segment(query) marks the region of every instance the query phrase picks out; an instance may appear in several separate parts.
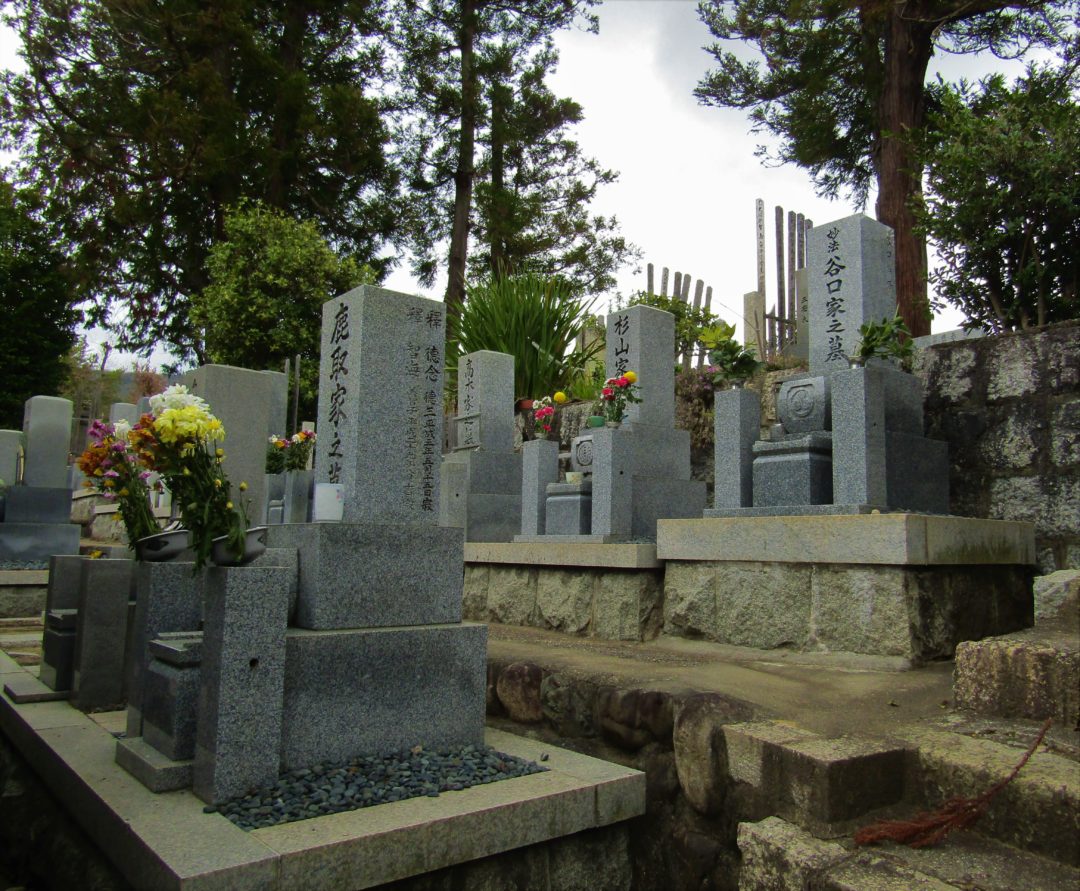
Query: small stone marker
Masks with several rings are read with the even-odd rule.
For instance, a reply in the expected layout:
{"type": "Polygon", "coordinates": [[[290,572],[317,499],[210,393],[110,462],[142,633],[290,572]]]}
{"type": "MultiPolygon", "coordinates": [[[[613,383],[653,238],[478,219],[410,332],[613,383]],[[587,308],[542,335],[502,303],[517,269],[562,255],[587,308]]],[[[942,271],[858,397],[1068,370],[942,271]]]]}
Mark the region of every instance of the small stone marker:
{"type": "Polygon", "coordinates": [[[319,421],[320,442],[316,461],[316,482],[344,484],[344,522],[357,522],[437,524],[439,513],[439,467],[442,445],[444,338],[445,309],[442,303],[370,286],[361,286],[324,304],[321,347],[319,421]]]}
{"type": "Polygon", "coordinates": [[[809,293],[809,357],[811,374],[827,374],[848,368],[848,357],[853,354],[860,339],[859,328],[864,323],[893,317],[896,310],[893,233],[889,227],[862,214],[857,214],[811,229],[807,237],[809,293]]]}
{"type": "Polygon", "coordinates": [[[514,431],[514,356],[492,351],[478,351],[464,356],[458,362],[458,414],[455,419],[458,449],[477,448],[483,451],[513,451],[514,431]]]}
{"type": "Polygon", "coordinates": [[[114,424],[118,421],[122,420],[133,426],[137,423],[140,416],[138,406],[135,404],[123,402],[117,402],[110,405],[108,420],[110,424],[114,424]]]}
{"type": "Polygon", "coordinates": [[[7,485],[14,485],[17,481],[17,475],[19,458],[22,453],[24,437],[22,431],[8,430],[0,430],[0,479],[7,485]]]}

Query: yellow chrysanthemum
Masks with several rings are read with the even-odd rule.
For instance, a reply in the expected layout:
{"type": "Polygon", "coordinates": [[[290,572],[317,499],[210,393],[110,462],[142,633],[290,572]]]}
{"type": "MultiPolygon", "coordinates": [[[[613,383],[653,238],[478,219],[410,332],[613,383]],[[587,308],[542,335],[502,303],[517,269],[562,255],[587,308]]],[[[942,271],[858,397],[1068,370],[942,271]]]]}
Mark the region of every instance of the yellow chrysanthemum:
{"type": "Polygon", "coordinates": [[[563,391],[557,391],[553,396],[554,402],[558,404],[564,404],[568,402],[568,398],[567,394],[563,391]]]}
{"type": "Polygon", "coordinates": [[[637,382],[638,378],[635,372],[631,371],[626,371],[623,376],[632,384],[637,382]]]}

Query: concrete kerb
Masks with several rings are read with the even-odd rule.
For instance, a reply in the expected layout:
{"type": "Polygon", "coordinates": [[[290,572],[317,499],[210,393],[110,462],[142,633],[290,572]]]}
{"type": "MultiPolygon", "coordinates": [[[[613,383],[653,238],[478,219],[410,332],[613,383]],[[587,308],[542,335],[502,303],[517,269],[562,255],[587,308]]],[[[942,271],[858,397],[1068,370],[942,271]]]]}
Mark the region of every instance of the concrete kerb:
{"type": "MultiPolygon", "coordinates": [[[[540,541],[505,543],[465,543],[465,564],[513,564],[552,568],[565,567],[588,567],[618,569],[657,569],[663,564],[657,557],[657,545],[642,543],[596,543],[540,541]]],[[[557,539],[561,536],[546,536],[545,539],[557,539]]]]}
{"type": "MultiPolygon", "coordinates": [[[[100,848],[137,889],[186,891],[367,888],[638,816],[645,811],[645,776],[637,771],[491,730],[486,740],[502,752],[540,759],[549,772],[444,794],[435,799],[414,799],[244,833],[218,814],[203,814],[203,804],[188,790],[154,795],[115,763],[116,737],[97,722],[60,701],[18,705],[0,696],[0,728],[100,848]]],[[[0,674],[6,679],[25,670],[0,653],[0,674]]]]}

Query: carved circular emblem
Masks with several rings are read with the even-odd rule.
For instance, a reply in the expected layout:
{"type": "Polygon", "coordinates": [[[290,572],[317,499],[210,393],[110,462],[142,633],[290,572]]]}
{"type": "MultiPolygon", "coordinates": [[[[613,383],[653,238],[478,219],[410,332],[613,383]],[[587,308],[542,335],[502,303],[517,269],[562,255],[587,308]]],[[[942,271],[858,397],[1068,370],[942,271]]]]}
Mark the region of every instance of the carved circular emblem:
{"type": "Polygon", "coordinates": [[[790,410],[795,417],[802,418],[807,418],[813,413],[815,406],[814,394],[812,388],[808,387],[800,387],[798,388],[791,388],[788,393],[788,405],[790,410]]]}
{"type": "Polygon", "coordinates": [[[575,460],[579,466],[591,466],[593,459],[593,443],[591,438],[580,440],[576,445],[575,454],[575,460]]]}

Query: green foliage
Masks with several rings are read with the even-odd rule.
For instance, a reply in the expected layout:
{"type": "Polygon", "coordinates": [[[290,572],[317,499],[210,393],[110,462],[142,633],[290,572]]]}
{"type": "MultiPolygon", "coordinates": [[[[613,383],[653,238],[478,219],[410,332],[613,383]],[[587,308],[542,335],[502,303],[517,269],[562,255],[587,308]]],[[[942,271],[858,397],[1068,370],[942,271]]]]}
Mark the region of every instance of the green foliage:
{"type": "Polygon", "coordinates": [[[374,284],[375,278],[372,268],[358,265],[352,257],[341,258],[332,251],[312,222],[293,219],[260,203],[244,201],[226,212],[224,239],[213,246],[208,259],[210,285],[192,298],[191,317],[204,340],[210,361],[261,370],[282,368],[285,360],[301,355],[301,397],[304,410],[312,412],[317,396],[322,304],[360,284],[374,284]]]}
{"type": "Polygon", "coordinates": [[[713,383],[718,387],[730,382],[742,381],[752,376],[761,364],[756,358],[752,349],[744,347],[735,339],[735,327],[720,320],[715,324],[701,331],[701,340],[708,350],[708,355],[713,383]]]}
{"type": "Polygon", "coordinates": [[[224,210],[244,196],[258,198],[290,215],[312,219],[336,248],[373,263],[395,219],[387,201],[396,188],[395,174],[383,156],[387,134],[374,93],[382,78],[382,49],[373,39],[382,29],[382,4],[359,0],[287,2],[160,0],[14,0],[5,4],[6,20],[19,32],[27,71],[4,74],[5,100],[0,114],[5,130],[3,147],[20,153],[16,164],[20,182],[40,182],[48,198],[47,218],[69,260],[77,299],[87,302],[90,322],[106,325],[112,306],[117,347],[143,349],[165,344],[182,358],[202,352],[188,315],[188,299],[207,285],[206,259],[212,245],[224,235],[224,210]]]}
{"type": "Polygon", "coordinates": [[[677,369],[675,376],[675,426],[690,433],[691,448],[696,452],[711,450],[714,440],[714,391],[713,374],[706,369],[677,369]]]}
{"type": "Polygon", "coordinates": [[[63,258],[49,238],[45,229],[34,217],[33,196],[27,193],[20,194],[8,183],[0,178],[0,363],[4,370],[4,384],[0,391],[0,428],[22,429],[24,402],[33,395],[56,395],[65,375],[65,358],[74,341],[73,329],[81,316],[73,309],[63,258]]]}
{"type": "Polygon", "coordinates": [[[956,89],[941,85],[935,94],[937,108],[931,117],[932,134],[922,150],[931,161],[925,207],[917,210],[920,223],[938,253],[940,264],[931,279],[939,297],[938,308],[948,303],[964,312],[969,324],[999,331],[1075,318],[1080,312],[1077,296],[1080,262],[1080,108],[1075,99],[1080,83],[1076,68],[1032,68],[1010,89],[1000,75],[984,79],[977,88],[962,82],[956,89]]]}
{"type": "MultiPolygon", "coordinates": [[[[95,419],[107,414],[106,407],[120,400],[121,370],[106,370],[105,365],[111,348],[107,343],[100,354],[91,349],[85,337],[80,337],[70,349],[64,359],[65,375],[58,395],[72,401],[75,418],[95,419]]],[[[74,431],[70,446],[72,451],[78,451],[84,444],[75,441],[74,431]]]]}
{"type": "Polygon", "coordinates": [[[572,349],[581,330],[587,323],[594,300],[579,299],[564,280],[532,274],[511,277],[486,279],[469,288],[460,321],[454,324],[452,333],[456,344],[454,353],[448,355],[448,379],[454,380],[458,356],[481,350],[491,350],[515,356],[515,398],[529,398],[567,388],[603,347],[603,340],[595,340],[582,350],[572,349]]]}
{"type": "Polygon", "coordinates": [[[683,301],[676,298],[652,294],[643,291],[630,298],[628,305],[647,305],[670,313],[675,316],[675,350],[674,357],[677,363],[683,355],[702,344],[702,331],[716,321],[718,317],[705,308],[696,308],[688,301],[683,301]]]}
{"type": "Polygon", "coordinates": [[[909,332],[905,323],[898,312],[892,319],[884,318],[879,322],[870,321],[860,326],[860,339],[855,355],[864,360],[872,358],[892,358],[897,360],[903,368],[910,370],[914,348],[909,332]]]}

